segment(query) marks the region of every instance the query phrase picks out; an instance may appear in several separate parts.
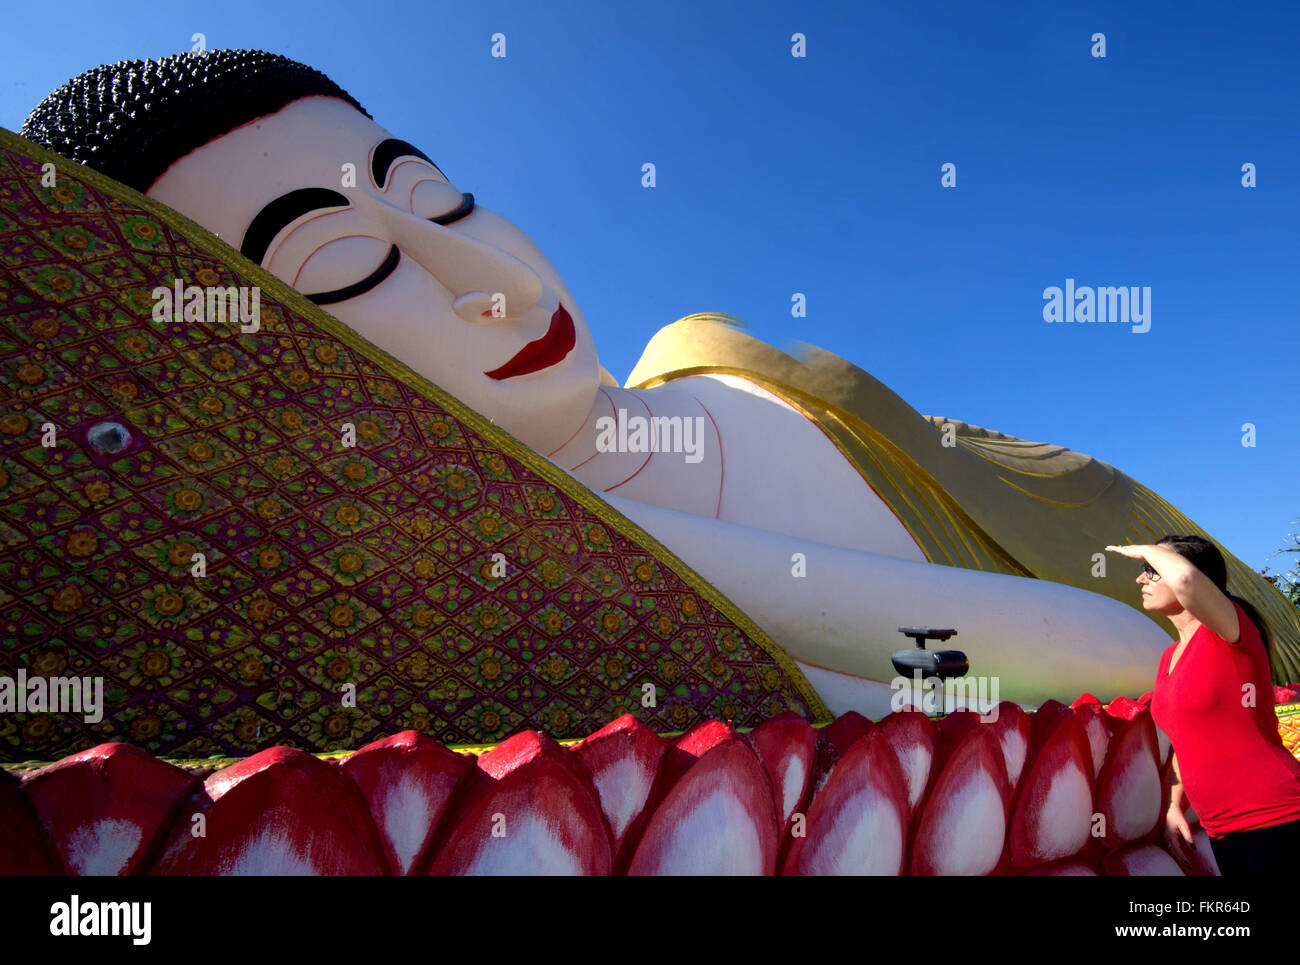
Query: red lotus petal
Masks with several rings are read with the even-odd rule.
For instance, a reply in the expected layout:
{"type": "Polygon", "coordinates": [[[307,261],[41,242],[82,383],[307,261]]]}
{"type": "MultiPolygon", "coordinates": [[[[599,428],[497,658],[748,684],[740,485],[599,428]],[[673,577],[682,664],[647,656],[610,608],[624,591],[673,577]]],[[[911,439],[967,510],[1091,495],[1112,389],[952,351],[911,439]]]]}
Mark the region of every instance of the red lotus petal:
{"type": "Polygon", "coordinates": [[[458,811],[444,844],[440,841],[429,873],[436,875],[609,875],[612,866],[611,839],[594,790],[576,774],[574,767],[548,752],[540,752],[505,773],[499,781],[484,776],[474,786],[472,796],[458,811]]]}
{"type": "Polygon", "coordinates": [[[20,792],[18,780],[7,771],[0,769],[0,876],[24,875],[53,875],[59,873],[35,814],[20,792]]]}
{"type": "Polygon", "coordinates": [[[882,731],[896,755],[907,786],[909,807],[915,815],[928,784],[937,741],[936,728],[932,721],[922,713],[906,710],[889,714],[875,728],[882,731]]]}
{"type": "Polygon", "coordinates": [[[749,734],[749,740],[769,776],[775,793],[778,816],[784,828],[793,813],[803,805],[810,785],[814,767],[818,737],[816,731],[800,716],[792,712],[786,712],[765,721],[749,734]]]}
{"type": "MultiPolygon", "coordinates": [[[[959,710],[939,719],[935,727],[936,741],[934,754],[930,768],[930,783],[932,784],[942,772],[948,761],[961,745],[970,732],[981,725],[981,719],[979,715],[967,710],[959,710]]],[[[924,807],[925,799],[924,795],[920,805],[924,807]]]]}
{"type": "Polygon", "coordinates": [[[1083,727],[1076,712],[1057,704],[1042,721],[1034,720],[1029,763],[1020,784],[1008,832],[1008,858],[1012,868],[1026,868],[1074,855],[1089,843],[1093,810],[1093,779],[1091,750],[1083,727]]]}
{"type": "Polygon", "coordinates": [[[1109,723],[1114,721],[1099,704],[1086,704],[1075,710],[1083,725],[1089,743],[1094,777],[1098,776],[1105,761],[1111,738],[1109,723]]]}
{"type": "Polygon", "coordinates": [[[1062,717],[1075,714],[1072,709],[1055,700],[1047,700],[1031,716],[1031,738],[1028,759],[1032,761],[1038,754],[1044,744],[1055,732],[1062,717]]]}
{"type": "Polygon", "coordinates": [[[477,757],[478,768],[486,774],[499,780],[518,768],[542,755],[549,756],[568,769],[583,783],[590,783],[590,776],[581,761],[571,755],[551,737],[538,731],[523,731],[511,737],[477,757]]]}
{"type": "Polygon", "coordinates": [[[811,788],[814,793],[823,786],[838,760],[848,748],[872,729],[873,725],[871,721],[860,713],[849,711],[836,718],[833,722],[818,733],[817,754],[811,788]]]}
{"type": "Polygon", "coordinates": [[[736,733],[725,723],[713,719],[697,725],[677,740],[674,745],[676,749],[683,751],[698,759],[723,742],[737,738],[736,733]]]}
{"type": "Polygon", "coordinates": [[[1149,711],[1144,710],[1127,725],[1125,729],[1112,740],[1097,783],[1096,810],[1104,816],[1106,833],[1101,843],[1109,848],[1137,840],[1152,831],[1161,815],[1162,787],[1155,726],[1149,711]]]}
{"type": "Polygon", "coordinates": [[[1013,793],[1018,786],[1027,758],[1031,735],[1031,717],[1017,704],[1004,700],[997,707],[997,719],[986,725],[997,736],[1005,764],[1009,788],[1013,793]]]}
{"type": "Polygon", "coordinates": [[[655,803],[703,756],[723,743],[740,740],[740,735],[725,723],[710,719],[697,725],[674,741],[666,752],[661,765],[660,777],[661,791],[657,798],[652,793],[652,799],[655,803]]]}
{"type": "Polygon", "coordinates": [[[909,850],[911,875],[987,875],[995,869],[1003,848],[1009,796],[1004,760],[996,738],[987,727],[978,726],[969,730],[949,755],[928,789],[920,814],[915,820],[909,850]]]}
{"type": "Polygon", "coordinates": [[[941,766],[956,747],[967,734],[981,723],[981,716],[970,710],[962,709],[948,714],[939,720],[937,727],[937,740],[936,765],[941,766]]]}
{"type": "Polygon", "coordinates": [[[804,837],[794,837],[782,867],[784,875],[898,875],[903,871],[910,818],[906,784],[895,753],[879,729],[862,738],[844,753],[824,787],[818,792],[806,816],[804,837]]]}
{"type": "Polygon", "coordinates": [[[1125,696],[1120,696],[1115,698],[1107,705],[1106,710],[1110,716],[1131,720],[1143,709],[1141,704],[1125,696]]]}
{"type": "Polygon", "coordinates": [[[424,856],[457,785],[473,765],[473,759],[453,752],[414,730],[409,730],[364,746],[341,762],[342,773],[357,786],[366,802],[378,833],[391,874],[409,875],[424,856]]]}
{"type": "Polygon", "coordinates": [[[201,790],[185,803],[163,851],[148,873],[167,875],[382,875],[386,870],[381,843],[359,792],[344,777],[340,769],[294,748],[272,747],[208,777],[201,790]],[[192,814],[203,814],[206,836],[194,837],[192,814]]]}
{"type": "Polygon", "coordinates": [[[644,811],[656,781],[660,766],[669,744],[630,714],[626,714],[588,737],[572,750],[589,772],[603,812],[611,830],[616,863],[633,828],[644,811]]]}
{"type": "Polygon", "coordinates": [[[1111,876],[1184,876],[1184,872],[1173,858],[1160,847],[1148,843],[1130,846],[1107,856],[1103,864],[1104,874],[1111,876]]]}
{"type": "Polygon", "coordinates": [[[640,815],[631,824],[624,835],[616,873],[626,875],[627,867],[636,851],[643,833],[651,817],[683,776],[693,767],[703,755],[722,744],[741,740],[741,736],[725,723],[711,720],[697,725],[666,748],[659,765],[658,773],[640,815]]]}
{"type": "Polygon", "coordinates": [[[1083,861],[1078,859],[1068,859],[1046,865],[1042,865],[1025,872],[1025,876],[1098,876],[1098,872],[1083,861]]]}
{"type": "Polygon", "coordinates": [[[629,867],[628,875],[773,875],[780,833],[770,780],[749,744],[731,739],[716,746],[682,776],[650,818],[629,867]]]}
{"type": "Polygon", "coordinates": [[[1100,699],[1090,693],[1085,692],[1078,697],[1073,703],[1071,707],[1076,710],[1083,706],[1094,704],[1100,705],[1100,699]]]}
{"type": "Polygon", "coordinates": [[[1144,707],[1148,707],[1154,695],[1154,691],[1147,691],[1139,697],[1137,702],[1144,707]]]}
{"type": "Polygon", "coordinates": [[[677,739],[667,751],[661,764],[658,794],[652,793],[651,803],[658,803],[672,786],[703,756],[716,747],[723,743],[740,739],[739,735],[726,724],[718,721],[711,720],[699,724],[677,739]]]}
{"type": "Polygon", "coordinates": [[[180,801],[200,783],[196,777],[124,743],[106,743],[60,760],[28,776],[22,790],[34,808],[54,853],[67,875],[127,875],[136,873],[155,840],[169,828],[180,801]]]}

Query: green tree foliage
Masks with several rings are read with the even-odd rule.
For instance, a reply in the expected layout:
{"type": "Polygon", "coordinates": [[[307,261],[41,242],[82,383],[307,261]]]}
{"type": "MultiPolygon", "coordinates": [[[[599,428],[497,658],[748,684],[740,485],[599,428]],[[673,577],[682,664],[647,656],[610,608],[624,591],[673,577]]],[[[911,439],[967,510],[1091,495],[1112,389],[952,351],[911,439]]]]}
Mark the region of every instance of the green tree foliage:
{"type": "MultiPolygon", "coordinates": [[[[1269,575],[1267,566],[1262,572],[1266,579],[1273,583],[1295,606],[1300,607],[1300,561],[1289,572],[1273,575],[1269,575]]],[[[1300,554],[1300,534],[1292,532],[1287,538],[1286,544],[1273,555],[1288,554],[1300,554]]],[[[1300,525],[1300,520],[1296,520],[1292,525],[1300,525]]]]}

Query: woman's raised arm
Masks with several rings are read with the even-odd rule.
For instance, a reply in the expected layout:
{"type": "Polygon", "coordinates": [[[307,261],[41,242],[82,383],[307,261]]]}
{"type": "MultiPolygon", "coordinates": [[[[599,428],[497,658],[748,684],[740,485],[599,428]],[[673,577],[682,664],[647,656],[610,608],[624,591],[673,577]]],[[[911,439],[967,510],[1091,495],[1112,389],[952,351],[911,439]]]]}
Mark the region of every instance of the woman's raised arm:
{"type": "Polygon", "coordinates": [[[1231,600],[1195,565],[1176,552],[1163,546],[1150,544],[1123,546],[1108,545],[1106,549],[1148,563],[1169,586],[1181,606],[1197,620],[1226,642],[1233,644],[1240,640],[1240,629],[1236,608],[1231,600]]]}

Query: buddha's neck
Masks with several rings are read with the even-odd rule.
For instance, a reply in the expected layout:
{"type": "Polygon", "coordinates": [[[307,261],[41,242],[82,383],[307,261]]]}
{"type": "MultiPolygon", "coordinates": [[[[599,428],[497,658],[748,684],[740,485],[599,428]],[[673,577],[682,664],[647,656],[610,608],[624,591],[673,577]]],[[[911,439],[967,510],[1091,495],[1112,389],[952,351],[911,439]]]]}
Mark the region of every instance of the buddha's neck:
{"type": "Polygon", "coordinates": [[[584,422],[565,444],[547,455],[590,488],[603,493],[618,488],[636,476],[640,488],[651,481],[646,474],[654,476],[659,483],[672,488],[680,477],[712,477],[708,467],[721,465],[720,438],[712,419],[692,395],[663,387],[652,392],[602,385],[584,422]]]}

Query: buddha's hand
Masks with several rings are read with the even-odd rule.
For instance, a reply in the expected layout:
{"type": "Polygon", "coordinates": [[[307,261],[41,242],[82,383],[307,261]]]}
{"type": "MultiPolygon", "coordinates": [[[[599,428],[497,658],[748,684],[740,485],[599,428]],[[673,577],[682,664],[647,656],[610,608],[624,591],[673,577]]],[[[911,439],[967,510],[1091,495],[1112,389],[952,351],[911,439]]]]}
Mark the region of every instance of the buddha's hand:
{"type": "Polygon", "coordinates": [[[1170,853],[1184,866],[1189,865],[1195,848],[1191,828],[1181,808],[1171,803],[1166,814],[1165,826],[1163,830],[1165,840],[1170,853]]]}
{"type": "Polygon", "coordinates": [[[1142,560],[1146,560],[1146,555],[1145,551],[1148,547],[1144,545],[1127,545],[1123,546],[1115,545],[1106,545],[1105,551],[1118,553],[1127,557],[1142,560]]]}

